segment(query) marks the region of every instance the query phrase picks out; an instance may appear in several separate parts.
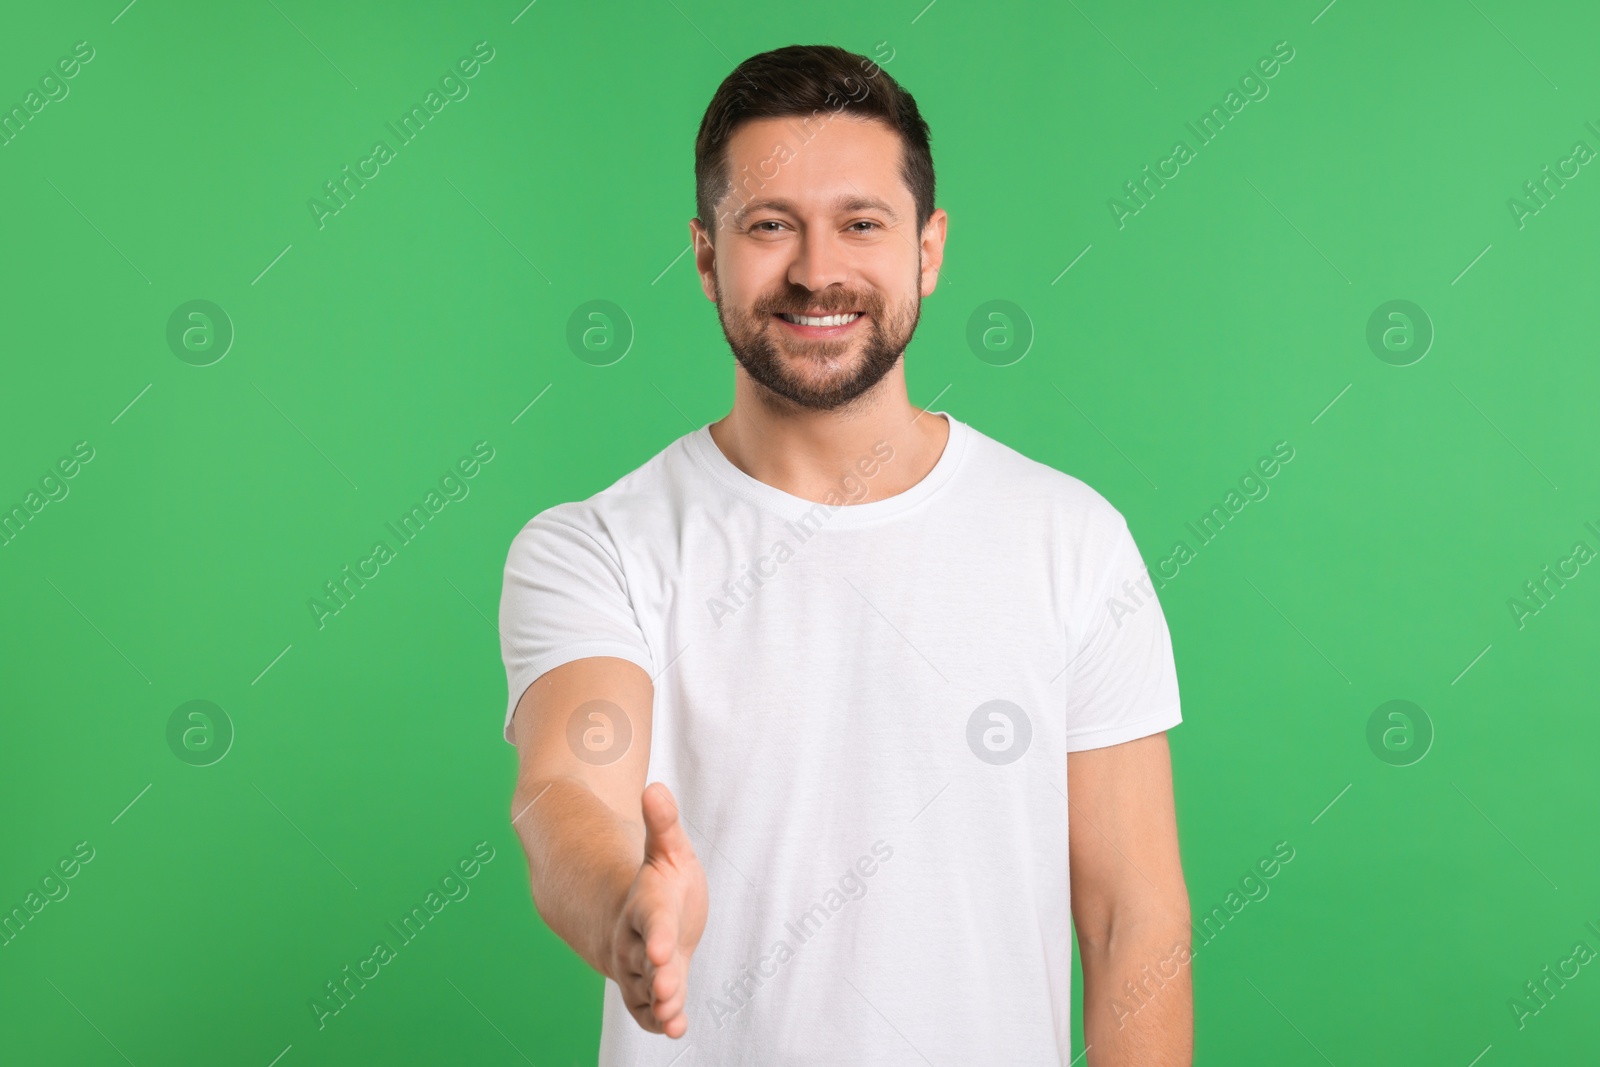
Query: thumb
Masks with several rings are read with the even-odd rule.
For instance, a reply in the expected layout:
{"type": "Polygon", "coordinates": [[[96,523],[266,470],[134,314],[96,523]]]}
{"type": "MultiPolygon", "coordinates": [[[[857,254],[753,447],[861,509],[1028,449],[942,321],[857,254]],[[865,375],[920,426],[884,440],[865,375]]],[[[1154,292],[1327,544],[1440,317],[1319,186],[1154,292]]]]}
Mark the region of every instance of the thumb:
{"type": "Polygon", "coordinates": [[[678,818],[678,809],[674,798],[665,783],[657,782],[649,785],[642,794],[641,802],[645,828],[645,861],[658,860],[676,862],[692,854],[692,848],[678,818]]]}

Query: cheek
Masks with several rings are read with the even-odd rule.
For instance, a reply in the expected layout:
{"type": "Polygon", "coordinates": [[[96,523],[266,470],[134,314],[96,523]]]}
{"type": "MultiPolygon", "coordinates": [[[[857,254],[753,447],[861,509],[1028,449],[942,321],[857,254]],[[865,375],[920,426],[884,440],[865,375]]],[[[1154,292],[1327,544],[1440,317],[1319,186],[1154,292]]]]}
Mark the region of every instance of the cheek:
{"type": "Polygon", "coordinates": [[[901,265],[893,274],[885,273],[874,278],[868,283],[876,300],[881,304],[886,317],[899,318],[912,316],[923,295],[924,279],[912,262],[909,267],[901,265]]]}
{"type": "Polygon", "coordinates": [[[727,303],[729,308],[748,315],[757,305],[784,296],[792,287],[787,278],[788,259],[774,255],[762,255],[759,250],[753,253],[742,249],[743,254],[729,258],[719,263],[717,282],[719,298],[727,303]]]}

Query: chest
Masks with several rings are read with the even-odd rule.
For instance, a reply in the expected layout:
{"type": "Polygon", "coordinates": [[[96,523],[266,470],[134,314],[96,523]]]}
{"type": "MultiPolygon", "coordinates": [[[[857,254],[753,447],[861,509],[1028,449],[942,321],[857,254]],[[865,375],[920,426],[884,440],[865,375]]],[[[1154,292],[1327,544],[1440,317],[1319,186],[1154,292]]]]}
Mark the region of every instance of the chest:
{"type": "Polygon", "coordinates": [[[1062,744],[1072,590],[1064,582],[1059,538],[1047,519],[990,514],[953,522],[903,523],[890,530],[809,529],[768,516],[689,534],[667,557],[672,563],[630,578],[630,588],[656,662],[656,748],[702,780],[745,781],[755,768],[820,781],[920,782],[931,773],[1038,760],[1054,765],[1065,759],[1062,744]]]}

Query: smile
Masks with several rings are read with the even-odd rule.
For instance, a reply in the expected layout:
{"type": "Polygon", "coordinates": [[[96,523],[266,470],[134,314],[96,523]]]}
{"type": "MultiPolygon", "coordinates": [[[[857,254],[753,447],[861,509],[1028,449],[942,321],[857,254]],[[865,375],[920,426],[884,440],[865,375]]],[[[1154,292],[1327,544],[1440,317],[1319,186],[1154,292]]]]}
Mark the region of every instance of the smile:
{"type": "Polygon", "coordinates": [[[784,312],[775,316],[785,323],[788,328],[802,335],[814,337],[827,337],[844,333],[851,329],[856,321],[865,317],[864,313],[855,312],[826,315],[804,315],[784,312]]]}

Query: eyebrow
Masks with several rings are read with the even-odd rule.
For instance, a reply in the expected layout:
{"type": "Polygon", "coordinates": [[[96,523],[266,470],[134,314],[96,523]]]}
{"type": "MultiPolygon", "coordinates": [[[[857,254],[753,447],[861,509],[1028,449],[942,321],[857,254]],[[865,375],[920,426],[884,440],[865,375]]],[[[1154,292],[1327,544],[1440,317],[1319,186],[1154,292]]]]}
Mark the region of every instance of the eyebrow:
{"type": "MultiPolygon", "coordinates": [[[[837,213],[874,210],[882,213],[895,223],[901,221],[898,213],[886,202],[878,198],[847,194],[836,199],[833,206],[837,213]]],[[[763,211],[774,211],[795,215],[800,214],[790,201],[774,198],[765,198],[750,202],[732,215],[731,222],[739,227],[749,215],[763,211]]]]}

